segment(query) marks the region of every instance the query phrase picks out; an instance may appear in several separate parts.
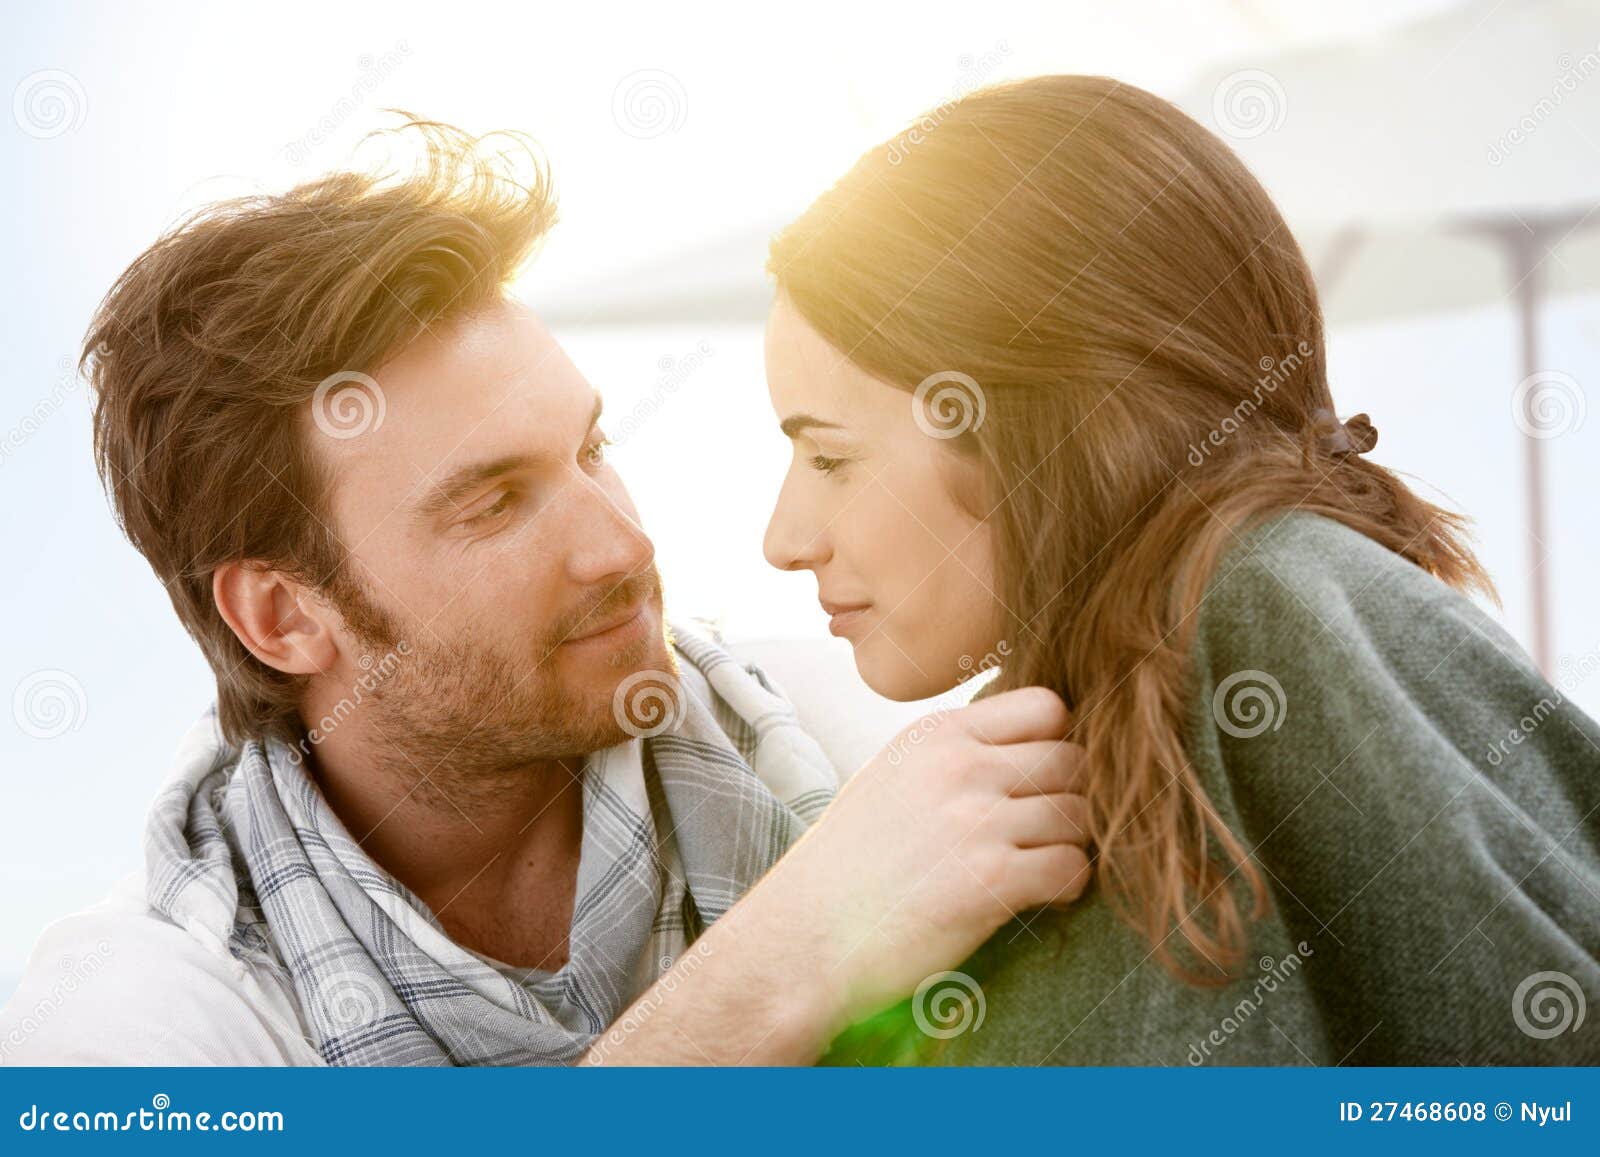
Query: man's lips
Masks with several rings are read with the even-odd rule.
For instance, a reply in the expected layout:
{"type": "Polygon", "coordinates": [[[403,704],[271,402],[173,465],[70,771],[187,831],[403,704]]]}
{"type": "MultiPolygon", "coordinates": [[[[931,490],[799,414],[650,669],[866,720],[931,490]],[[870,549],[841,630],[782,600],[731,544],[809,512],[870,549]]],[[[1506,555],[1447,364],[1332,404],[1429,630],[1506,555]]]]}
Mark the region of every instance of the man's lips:
{"type": "Polygon", "coordinates": [[[600,618],[584,621],[583,625],[566,639],[566,643],[582,642],[593,639],[632,624],[650,605],[650,598],[644,598],[621,610],[600,618]]]}

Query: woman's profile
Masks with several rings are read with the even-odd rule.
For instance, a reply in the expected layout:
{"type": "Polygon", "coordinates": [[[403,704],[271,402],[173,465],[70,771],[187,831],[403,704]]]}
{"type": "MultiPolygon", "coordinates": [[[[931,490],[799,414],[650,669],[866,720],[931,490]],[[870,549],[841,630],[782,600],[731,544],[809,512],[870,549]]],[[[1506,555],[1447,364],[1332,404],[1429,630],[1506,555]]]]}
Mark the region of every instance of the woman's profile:
{"type": "Polygon", "coordinates": [[[1066,699],[1088,757],[1097,883],[1083,904],[1009,924],[960,970],[954,994],[929,991],[836,1042],[835,1061],[1035,1064],[1563,1063],[1597,1059],[1595,1034],[1548,1032],[1550,1003],[1600,1000],[1600,726],[1564,699],[1469,593],[1494,594],[1458,515],[1426,501],[1371,456],[1383,415],[1337,418],[1316,287],[1304,257],[1266,192],[1222,142],[1164,100],[1107,78],[1053,75],[984,90],[956,104],[911,149],[874,148],[775,240],[770,263],[779,290],[766,333],[769,394],[795,454],[765,537],[772,565],[813,571],[834,632],[851,640],[859,673],[881,694],[906,701],[944,693],[994,653],[1006,655],[997,687],[1048,686],[1066,699]]]}

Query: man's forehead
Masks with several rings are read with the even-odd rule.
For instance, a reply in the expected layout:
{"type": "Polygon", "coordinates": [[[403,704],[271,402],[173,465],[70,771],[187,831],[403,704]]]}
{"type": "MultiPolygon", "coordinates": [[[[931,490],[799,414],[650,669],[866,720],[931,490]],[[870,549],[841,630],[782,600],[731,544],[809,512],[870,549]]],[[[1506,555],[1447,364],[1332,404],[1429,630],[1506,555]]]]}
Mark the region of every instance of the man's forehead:
{"type": "MultiPolygon", "coordinates": [[[[534,313],[522,304],[509,302],[476,312],[419,337],[377,369],[360,389],[373,396],[367,406],[375,418],[356,436],[329,436],[325,422],[317,422],[319,400],[314,399],[307,426],[314,453],[340,477],[353,481],[374,474],[392,481],[402,470],[407,476],[437,475],[464,461],[500,454],[561,449],[573,436],[574,427],[587,428],[595,403],[596,393],[534,313]]],[[[320,401],[325,405],[337,401],[336,391],[320,401]]]]}

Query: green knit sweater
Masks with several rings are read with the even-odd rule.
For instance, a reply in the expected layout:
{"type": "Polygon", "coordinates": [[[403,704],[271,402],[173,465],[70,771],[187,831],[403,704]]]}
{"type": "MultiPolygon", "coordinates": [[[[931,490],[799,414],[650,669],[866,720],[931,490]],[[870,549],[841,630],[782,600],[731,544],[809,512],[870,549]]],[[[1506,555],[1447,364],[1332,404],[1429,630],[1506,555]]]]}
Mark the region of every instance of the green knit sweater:
{"type": "MultiPolygon", "coordinates": [[[[1251,926],[1250,957],[1235,981],[1218,989],[1175,981],[1096,890],[1065,913],[1035,914],[1007,925],[955,976],[838,1039],[826,1063],[1063,1064],[1560,1064],[1600,1062],[1600,727],[1542,678],[1513,640],[1470,601],[1363,535],[1319,516],[1295,512],[1256,526],[1223,558],[1202,607],[1194,661],[1187,751],[1220,815],[1257,860],[1272,894],[1271,912],[1251,926]]],[[[1600,676],[1578,666],[1564,684],[1600,676]]]]}

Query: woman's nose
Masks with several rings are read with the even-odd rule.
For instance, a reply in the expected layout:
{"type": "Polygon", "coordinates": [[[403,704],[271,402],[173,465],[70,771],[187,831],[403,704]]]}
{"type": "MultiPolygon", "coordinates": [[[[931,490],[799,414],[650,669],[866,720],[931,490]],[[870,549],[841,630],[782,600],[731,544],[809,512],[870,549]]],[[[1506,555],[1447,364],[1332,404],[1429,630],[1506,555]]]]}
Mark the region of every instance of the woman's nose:
{"type": "Polygon", "coordinates": [[[807,569],[816,565],[826,552],[825,528],[813,526],[786,483],[780,493],[763,539],[763,553],[770,565],[781,570],[807,569]]]}

